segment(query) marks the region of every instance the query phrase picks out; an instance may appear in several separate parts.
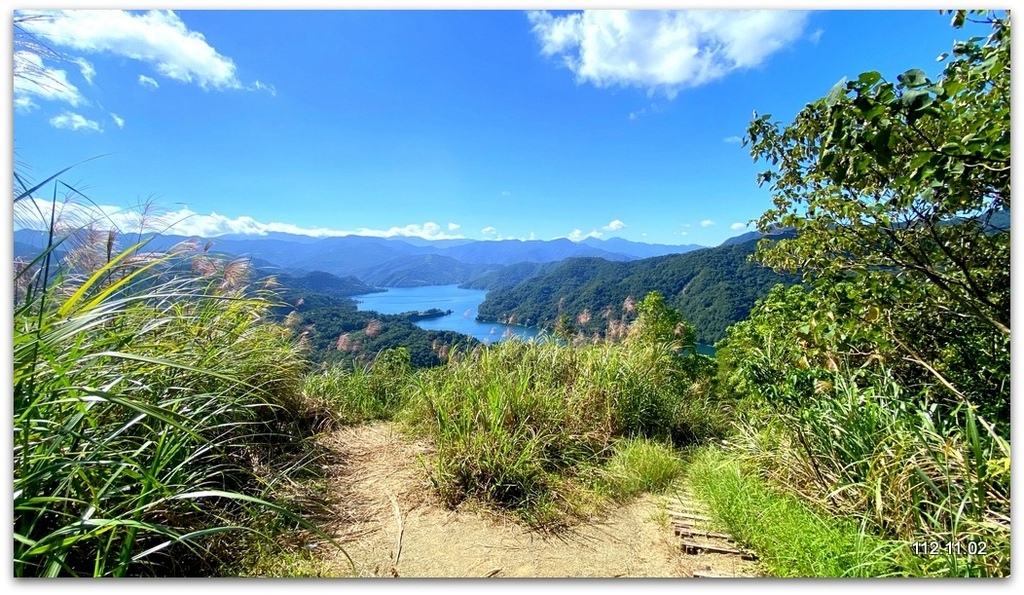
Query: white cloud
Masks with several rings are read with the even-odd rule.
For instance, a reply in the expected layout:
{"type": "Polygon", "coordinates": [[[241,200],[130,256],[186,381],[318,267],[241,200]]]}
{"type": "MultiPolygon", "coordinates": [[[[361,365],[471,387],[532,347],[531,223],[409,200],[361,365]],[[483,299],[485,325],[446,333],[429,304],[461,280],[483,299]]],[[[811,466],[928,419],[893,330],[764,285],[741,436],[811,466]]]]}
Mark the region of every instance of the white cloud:
{"type": "Polygon", "coordinates": [[[617,219],[612,221],[607,225],[601,228],[607,231],[617,231],[627,227],[621,220],[617,219]]]}
{"type": "MultiPolygon", "coordinates": [[[[385,230],[378,230],[367,228],[360,228],[353,232],[342,231],[336,232],[328,230],[320,230],[321,235],[357,235],[379,237],[393,237],[397,236],[412,237],[417,237],[429,240],[454,239],[460,239],[464,236],[444,233],[440,225],[428,221],[421,225],[417,224],[411,224],[400,227],[395,226],[385,230]]],[[[297,231],[290,231],[286,233],[301,233],[297,231]]],[[[271,229],[267,231],[280,231],[277,229],[271,229]]],[[[294,226],[290,226],[294,229],[300,229],[294,226]]],[[[271,225],[284,225],[282,224],[267,224],[271,225]]],[[[308,233],[304,235],[314,235],[308,233]]]]}
{"type": "Polygon", "coordinates": [[[460,224],[449,222],[447,226],[448,230],[450,231],[454,231],[458,230],[461,226],[460,224]]]}
{"type": "Polygon", "coordinates": [[[535,240],[536,238],[535,232],[533,231],[531,231],[529,236],[529,240],[535,240]]]}
{"type": "Polygon", "coordinates": [[[683,231],[679,233],[681,234],[679,235],[684,236],[688,236],[688,232],[687,231],[683,231]]]}
{"type": "Polygon", "coordinates": [[[643,108],[635,112],[630,112],[627,117],[631,120],[635,120],[639,117],[643,116],[646,112],[646,108],[643,108]]]}
{"type": "Polygon", "coordinates": [[[276,97],[276,87],[262,82],[258,80],[256,80],[246,88],[249,90],[256,91],[264,91],[268,92],[272,96],[276,97]]]}
{"type": "Polygon", "coordinates": [[[138,75],[138,83],[143,86],[146,86],[154,88],[159,88],[159,83],[154,79],[150,77],[143,75],[138,75]]]}
{"type": "Polygon", "coordinates": [[[819,28],[812,33],[808,38],[811,43],[816,45],[820,40],[824,32],[824,29],[819,28]]]}
{"type": "Polygon", "coordinates": [[[133,13],[121,10],[48,10],[44,11],[19,11],[19,16],[37,17],[20,22],[24,29],[54,45],[92,53],[108,53],[150,64],[164,77],[186,83],[194,83],[205,89],[240,88],[235,65],[231,59],[220,54],[209,44],[201,33],[189,30],[179,16],[172,11],[151,10],[144,13],[133,13]]]}
{"type": "Polygon", "coordinates": [[[80,130],[90,130],[102,133],[102,129],[98,122],[86,118],[79,114],[67,111],[48,120],[53,127],[61,129],[66,129],[75,131],[80,130]]]}
{"type": "Polygon", "coordinates": [[[733,135],[734,136],[730,136],[723,138],[723,142],[728,143],[741,143],[743,139],[739,136],[733,135]]]}
{"type": "Polygon", "coordinates": [[[487,226],[481,230],[481,234],[486,235],[495,235],[497,232],[496,228],[492,226],[487,226]]]}
{"type": "Polygon", "coordinates": [[[730,229],[736,231],[738,231],[743,229],[747,227],[747,224],[739,222],[737,222],[730,225],[730,229]]]}
{"type": "Polygon", "coordinates": [[[714,226],[715,222],[711,220],[708,219],[700,221],[700,226],[703,227],[707,227],[714,226]]]}
{"type": "Polygon", "coordinates": [[[33,102],[29,96],[14,97],[14,108],[20,112],[27,113],[39,107],[38,105],[33,102]]]}
{"type": "MultiPolygon", "coordinates": [[[[307,228],[287,223],[274,222],[266,223],[260,222],[249,216],[230,217],[214,212],[202,215],[186,207],[179,210],[148,214],[146,218],[146,231],[187,236],[212,237],[228,234],[241,234],[258,236],[274,232],[320,237],[333,237],[353,235],[380,237],[417,237],[429,240],[461,239],[465,236],[447,234],[442,231],[441,226],[433,222],[380,229],[361,228],[354,230],[338,230],[320,227],[307,228]]],[[[58,219],[78,225],[85,225],[91,221],[102,221],[104,225],[112,224],[124,232],[138,231],[140,218],[136,211],[108,205],[98,205],[64,202],[57,205],[58,219]]],[[[31,213],[50,213],[51,201],[43,199],[33,198],[19,202],[16,228],[46,229],[45,222],[31,220],[25,215],[31,213]]]]}
{"type": "Polygon", "coordinates": [[[512,193],[510,191],[504,190],[501,192],[501,196],[507,197],[512,195],[512,193]]]}
{"type": "Polygon", "coordinates": [[[96,71],[92,64],[83,58],[77,58],[71,61],[79,66],[81,74],[89,84],[92,84],[94,75],[96,71]]]}
{"type": "Polygon", "coordinates": [[[124,125],[124,119],[119,116],[116,114],[111,112],[110,115],[118,127],[123,129],[124,125]]]}
{"type": "Polygon", "coordinates": [[[566,237],[570,240],[574,242],[579,242],[587,238],[593,237],[594,238],[600,238],[603,234],[595,230],[592,230],[588,233],[584,233],[579,229],[575,229],[566,237]]]}
{"type": "Polygon", "coordinates": [[[33,96],[46,100],[53,100],[66,102],[73,106],[78,106],[86,102],[76,87],[68,81],[66,71],[50,68],[44,65],[42,57],[35,53],[24,50],[19,50],[13,54],[13,90],[16,98],[33,96]]]}
{"type": "Polygon", "coordinates": [[[662,11],[587,10],[557,17],[546,11],[528,11],[527,16],[544,55],[559,58],[575,75],[577,83],[590,83],[598,87],[618,86],[643,88],[650,92],[661,91],[671,98],[681,89],[699,86],[721,78],[734,71],[759,66],[772,54],[792,43],[802,34],[808,12],[779,10],[715,11],[710,10],[662,11]]]}

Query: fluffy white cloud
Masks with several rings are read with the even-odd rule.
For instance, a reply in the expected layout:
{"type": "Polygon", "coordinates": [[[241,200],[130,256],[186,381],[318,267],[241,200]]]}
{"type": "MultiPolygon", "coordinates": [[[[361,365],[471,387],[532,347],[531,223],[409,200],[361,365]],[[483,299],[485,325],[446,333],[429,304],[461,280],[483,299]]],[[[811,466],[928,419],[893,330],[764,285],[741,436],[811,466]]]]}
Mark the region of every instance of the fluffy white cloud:
{"type": "Polygon", "coordinates": [[[825,30],[819,28],[812,33],[808,38],[811,43],[816,45],[820,40],[825,30]]]}
{"type": "Polygon", "coordinates": [[[734,136],[730,136],[723,138],[723,142],[728,143],[741,143],[743,139],[739,136],[733,135],[734,136]]]}
{"type": "Polygon", "coordinates": [[[35,17],[21,22],[21,26],[29,32],[54,45],[92,53],[107,53],[151,64],[160,75],[185,83],[194,83],[205,89],[242,88],[235,74],[236,68],[231,59],[218,53],[199,32],[189,30],[181,19],[172,11],[151,10],[144,13],[134,13],[122,10],[48,10],[44,11],[19,11],[18,15],[35,17]]]}
{"type": "MultiPolygon", "coordinates": [[[[67,80],[67,73],[63,70],[51,68],[44,65],[42,57],[32,51],[20,50],[13,53],[13,89],[15,98],[25,98],[33,96],[46,100],[64,101],[75,107],[86,102],[77,88],[67,80]]],[[[23,101],[31,102],[31,98],[23,101]]]]}
{"type": "Polygon", "coordinates": [[[617,231],[627,227],[621,220],[615,219],[605,226],[601,228],[607,231],[617,231]]]}
{"type": "Polygon", "coordinates": [[[570,240],[574,242],[579,242],[587,238],[593,237],[594,238],[600,238],[603,234],[595,230],[588,233],[584,233],[579,229],[575,229],[566,237],[570,240]]]}
{"type": "Polygon", "coordinates": [[[711,220],[708,219],[700,221],[700,226],[703,227],[707,227],[714,226],[715,222],[711,220]]]}
{"type": "Polygon", "coordinates": [[[743,229],[747,227],[746,223],[737,222],[730,225],[730,229],[736,231],[738,231],[743,229]]]}
{"type": "Polygon", "coordinates": [[[679,235],[684,236],[688,236],[688,232],[687,231],[683,231],[679,233],[681,234],[679,235]]]}
{"type": "Polygon", "coordinates": [[[454,231],[458,230],[461,226],[460,224],[449,222],[447,226],[449,231],[454,231]]]}
{"type": "Polygon", "coordinates": [[[124,121],[121,117],[114,113],[110,113],[111,118],[113,119],[118,128],[123,128],[124,126],[124,121]]]}
{"type": "Polygon", "coordinates": [[[491,226],[487,226],[481,230],[481,234],[488,236],[497,234],[497,230],[495,227],[491,226]]]}
{"type": "Polygon", "coordinates": [[[98,132],[102,132],[102,129],[98,122],[90,120],[79,114],[73,112],[65,111],[61,115],[53,117],[49,121],[53,127],[61,129],[66,129],[75,131],[80,130],[89,130],[98,132]]]}
{"type": "MultiPolygon", "coordinates": [[[[421,225],[417,224],[411,224],[401,227],[392,227],[386,230],[378,230],[367,228],[360,228],[353,232],[334,232],[322,234],[323,235],[358,235],[380,237],[393,237],[398,236],[413,237],[417,237],[429,240],[452,239],[459,239],[464,236],[458,235],[452,235],[443,232],[441,226],[433,222],[427,222],[421,225]]],[[[300,233],[291,230],[289,233],[300,233]]]]}
{"type": "MultiPolygon", "coordinates": [[[[336,230],[322,227],[306,228],[287,223],[274,222],[266,223],[260,222],[249,216],[229,217],[215,212],[200,214],[186,207],[175,211],[149,212],[142,218],[137,210],[111,206],[65,202],[57,204],[58,219],[72,226],[83,226],[92,221],[99,221],[103,227],[113,225],[127,233],[140,230],[140,221],[145,221],[145,231],[187,236],[214,237],[227,234],[262,235],[273,232],[322,237],[355,235],[379,237],[417,237],[429,240],[461,239],[465,236],[444,233],[440,225],[433,222],[380,229],[361,228],[354,230],[336,230]]],[[[45,218],[50,212],[52,203],[46,199],[30,198],[19,202],[15,210],[15,228],[46,229],[45,218]]]]}
{"type": "Polygon", "coordinates": [[[150,77],[143,75],[138,75],[138,83],[143,86],[146,86],[154,88],[159,88],[159,83],[154,79],[150,77]]]}
{"type": "Polygon", "coordinates": [[[707,10],[665,11],[588,10],[557,17],[546,11],[531,11],[526,14],[544,55],[559,58],[575,75],[578,83],[588,82],[598,87],[630,86],[663,92],[671,98],[681,89],[698,86],[719,79],[736,70],[759,66],[772,54],[799,39],[806,22],[807,12],[778,10],[718,11],[707,10]]]}

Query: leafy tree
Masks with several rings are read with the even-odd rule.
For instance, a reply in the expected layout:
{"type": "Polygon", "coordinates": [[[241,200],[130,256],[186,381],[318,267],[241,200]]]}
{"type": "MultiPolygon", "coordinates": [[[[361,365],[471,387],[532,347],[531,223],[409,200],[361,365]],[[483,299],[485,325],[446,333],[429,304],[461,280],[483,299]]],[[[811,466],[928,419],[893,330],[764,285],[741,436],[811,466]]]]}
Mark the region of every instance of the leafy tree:
{"type": "Polygon", "coordinates": [[[663,297],[658,291],[651,291],[636,306],[639,316],[635,327],[638,338],[654,343],[671,343],[680,350],[696,353],[696,333],[693,326],[683,320],[681,314],[676,310],[667,307],[663,297]]]}
{"type": "Polygon", "coordinates": [[[941,75],[934,82],[920,69],[907,70],[892,83],[877,72],[865,72],[853,81],[842,80],[824,97],[806,106],[787,127],[755,114],[746,138],[754,158],[771,162],[772,168],[758,175],[759,183],[771,185],[774,206],[758,220],[761,231],[792,227],[797,235],[758,250],[758,259],[780,271],[801,271],[822,301],[822,314],[846,309],[841,320],[833,320],[839,333],[869,335],[882,356],[915,364],[921,385],[936,381],[957,399],[983,403],[990,413],[1009,419],[1010,263],[1010,13],[960,12],[954,14],[953,25],[961,28],[968,20],[989,25],[989,36],[956,43],[941,75]]]}

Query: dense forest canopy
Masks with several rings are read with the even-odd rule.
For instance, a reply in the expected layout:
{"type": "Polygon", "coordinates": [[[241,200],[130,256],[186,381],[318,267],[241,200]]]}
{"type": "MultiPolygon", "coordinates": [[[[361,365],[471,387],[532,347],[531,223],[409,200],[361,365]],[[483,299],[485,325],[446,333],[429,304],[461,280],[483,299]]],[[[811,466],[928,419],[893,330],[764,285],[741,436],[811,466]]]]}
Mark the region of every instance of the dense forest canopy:
{"type": "Polygon", "coordinates": [[[600,259],[570,259],[550,267],[539,274],[525,269],[526,279],[518,285],[502,285],[498,279],[479,309],[481,319],[554,328],[556,324],[571,325],[574,333],[606,335],[610,322],[634,318],[628,304],[653,291],[661,292],[669,306],[679,310],[687,321],[695,327],[699,343],[710,344],[722,338],[728,326],[746,317],[755,301],[765,295],[770,287],[778,283],[795,283],[800,278],[792,274],[779,274],[749,259],[756,245],[756,239],[747,242],[628,262],[611,262],[600,259]]]}

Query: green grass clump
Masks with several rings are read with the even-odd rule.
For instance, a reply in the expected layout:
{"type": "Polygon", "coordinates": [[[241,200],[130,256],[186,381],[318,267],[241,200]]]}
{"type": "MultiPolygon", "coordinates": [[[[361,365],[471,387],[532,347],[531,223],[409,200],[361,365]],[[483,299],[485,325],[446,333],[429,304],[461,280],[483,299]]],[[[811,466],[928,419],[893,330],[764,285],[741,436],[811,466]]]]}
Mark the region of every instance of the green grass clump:
{"type": "MultiPolygon", "coordinates": [[[[407,418],[434,438],[438,451],[433,478],[442,497],[453,505],[469,497],[477,497],[514,511],[533,525],[559,524],[592,504],[580,491],[580,483],[593,483],[594,470],[616,455],[615,442],[627,438],[670,440],[687,421],[680,420],[682,372],[678,354],[661,345],[639,342],[561,345],[554,341],[523,342],[514,340],[454,356],[446,366],[420,373],[407,418]]],[[[651,444],[625,442],[614,475],[622,472],[626,465],[652,465],[635,476],[622,476],[622,489],[633,491],[643,484],[658,486],[672,473],[651,444]]]]}
{"type": "Polygon", "coordinates": [[[744,471],[736,460],[710,448],[697,451],[688,467],[686,475],[696,496],[708,503],[715,517],[734,538],[753,550],[771,574],[781,577],[879,577],[897,573],[898,569],[892,562],[893,551],[903,546],[864,536],[854,522],[827,516],[813,510],[793,494],[773,489],[756,475],[744,471]]]}
{"type": "Polygon", "coordinates": [[[292,332],[269,322],[270,297],[245,285],[246,262],[223,263],[185,247],[164,254],[144,253],[138,245],[116,252],[114,231],[103,235],[104,241],[81,240],[58,262],[54,249],[59,244],[51,230],[50,249],[18,270],[13,334],[13,511],[15,576],[215,575],[236,553],[240,540],[257,538],[279,518],[302,524],[292,509],[271,502],[282,476],[300,471],[307,463],[302,440],[316,414],[298,388],[305,364],[292,332]]]}
{"type": "Polygon", "coordinates": [[[303,392],[308,398],[324,403],[338,423],[355,424],[373,420],[391,419],[406,406],[411,385],[412,369],[409,352],[404,347],[382,351],[370,365],[335,365],[308,375],[303,379],[303,392]]]}
{"type": "Polygon", "coordinates": [[[733,444],[745,461],[761,469],[774,483],[806,498],[815,508],[862,523],[866,532],[905,544],[902,553],[894,553],[894,559],[906,574],[934,576],[1006,576],[1009,572],[1009,474],[1010,446],[968,405],[941,409],[916,395],[906,395],[894,381],[884,377],[864,386],[838,373],[811,402],[798,409],[775,409],[761,426],[745,426],[733,444]],[[955,551],[921,557],[911,551],[914,542],[936,542],[962,545],[984,543],[984,555],[957,555],[955,551]]]}
{"type": "Polygon", "coordinates": [[[643,493],[656,493],[666,491],[683,472],[683,464],[676,450],[670,444],[639,438],[623,440],[615,445],[612,456],[602,468],[600,473],[601,483],[613,498],[627,498],[643,493]]]}

